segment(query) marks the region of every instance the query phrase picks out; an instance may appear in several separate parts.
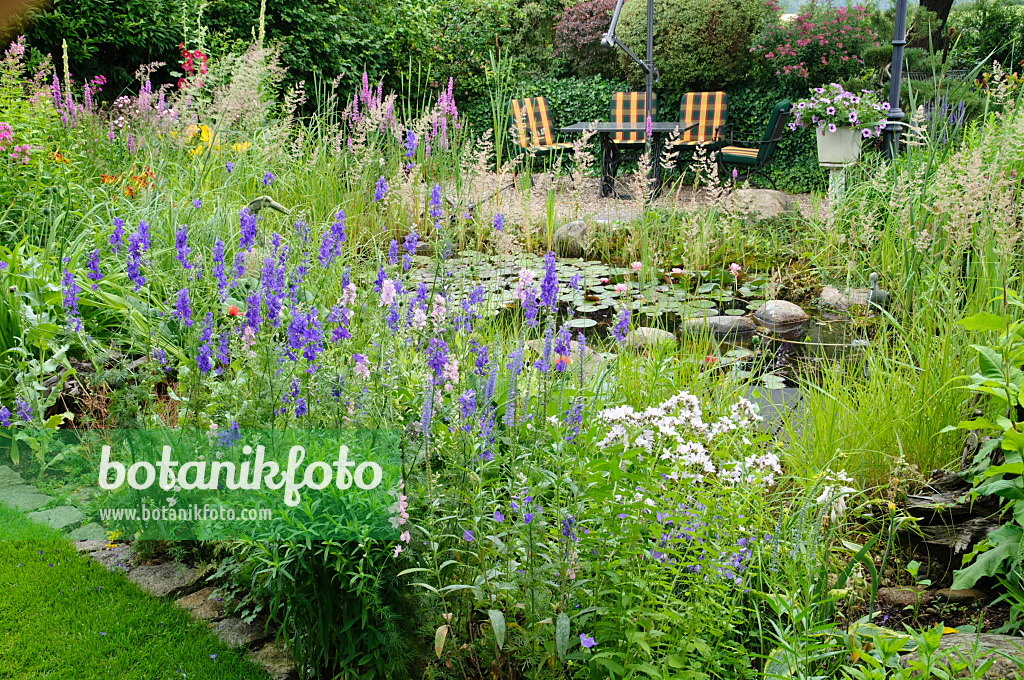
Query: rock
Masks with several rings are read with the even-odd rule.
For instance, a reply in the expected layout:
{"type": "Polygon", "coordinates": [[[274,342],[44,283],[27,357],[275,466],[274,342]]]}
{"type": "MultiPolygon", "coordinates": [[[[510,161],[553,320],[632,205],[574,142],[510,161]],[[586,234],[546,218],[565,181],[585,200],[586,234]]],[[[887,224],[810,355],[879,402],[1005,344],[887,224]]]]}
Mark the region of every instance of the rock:
{"type": "Polygon", "coordinates": [[[0,467],[0,489],[24,484],[24,481],[19,474],[9,467],[5,465],[0,467]]]}
{"type": "Polygon", "coordinates": [[[273,680],[299,680],[299,675],[292,662],[290,655],[282,648],[271,642],[265,645],[257,651],[249,652],[248,657],[255,662],[261,665],[273,680]]]}
{"type": "Polygon", "coordinates": [[[556,229],[553,237],[555,252],[562,257],[580,257],[589,248],[589,229],[586,223],[580,219],[563,225],[556,229]]]}
{"type": "Polygon", "coordinates": [[[105,548],[95,551],[89,553],[91,559],[104,567],[110,571],[116,571],[129,572],[132,568],[133,553],[130,547],[126,544],[117,544],[110,548],[105,548]]]}
{"type": "Polygon", "coordinates": [[[197,620],[208,621],[218,621],[225,617],[224,609],[227,603],[220,597],[210,598],[216,589],[212,587],[208,587],[176,600],[175,604],[189,611],[192,617],[197,620]]]}
{"type": "Polygon", "coordinates": [[[877,596],[880,602],[893,606],[900,607],[915,606],[915,604],[924,604],[932,600],[934,593],[930,591],[926,591],[922,588],[904,587],[883,587],[878,589],[877,596]]]}
{"type": "Polygon", "coordinates": [[[45,524],[57,530],[73,529],[80,525],[85,520],[85,516],[81,511],[74,507],[70,506],[62,506],[42,511],[28,513],[26,517],[33,521],[45,524]]]}
{"type": "Polygon", "coordinates": [[[722,339],[753,334],[756,330],[756,326],[753,320],[747,316],[738,316],[726,315],[724,316],[713,316],[706,318],[688,318],[683,323],[683,329],[688,333],[698,334],[707,329],[717,338],[722,339]]]}
{"type": "Polygon", "coordinates": [[[856,307],[867,308],[870,290],[866,288],[851,289],[847,289],[843,291],[831,286],[825,286],[821,292],[821,301],[822,305],[840,312],[848,311],[852,308],[856,307]]]}
{"type": "Polygon", "coordinates": [[[663,344],[675,344],[677,340],[675,335],[668,331],[656,328],[648,327],[637,327],[631,331],[625,336],[624,343],[627,348],[640,350],[657,346],[663,344]]]}
{"type": "Polygon", "coordinates": [[[101,544],[100,547],[106,543],[107,531],[103,526],[95,522],[91,522],[72,531],[69,536],[73,540],[84,542],[96,542],[101,544]]]}
{"type": "Polygon", "coordinates": [[[0,488],[0,503],[4,503],[17,509],[24,512],[34,511],[46,504],[51,498],[38,492],[35,487],[24,485],[18,485],[5,488],[0,488]]]}
{"type": "Polygon", "coordinates": [[[248,624],[237,618],[229,618],[218,622],[210,622],[209,627],[229,647],[238,647],[243,646],[251,648],[257,643],[266,640],[268,635],[261,623],[248,624]]]}
{"type": "Polygon", "coordinates": [[[724,204],[726,209],[740,217],[748,224],[761,220],[776,218],[796,214],[796,207],[791,198],[783,192],[763,189],[738,189],[725,199],[724,204]]]}
{"type": "Polygon", "coordinates": [[[155,597],[175,596],[189,590],[200,578],[202,574],[198,569],[188,568],[177,562],[167,562],[162,564],[141,566],[136,568],[130,572],[129,579],[155,597]]]}
{"type": "Polygon", "coordinates": [[[982,601],[986,599],[986,595],[983,591],[973,588],[954,590],[947,588],[936,591],[935,596],[939,600],[953,604],[969,604],[982,601]]]}
{"type": "MultiPolygon", "coordinates": [[[[988,679],[1004,679],[1024,677],[1024,673],[1019,666],[999,653],[1018,658],[1024,657],[1024,638],[1006,635],[990,634],[943,634],[938,653],[946,652],[950,653],[949,661],[960,661],[966,663],[971,659],[979,657],[979,665],[991,658],[994,662],[985,674],[980,676],[971,675],[969,668],[956,677],[978,677],[988,679]],[[971,653],[977,647],[977,653],[971,653]]],[[[900,657],[901,666],[908,667],[910,661],[918,658],[915,651],[900,657]]]]}
{"type": "Polygon", "coordinates": [[[809,317],[798,305],[782,300],[768,300],[753,314],[754,320],[771,332],[779,334],[789,333],[800,328],[809,320],[809,317]]]}
{"type": "Polygon", "coordinates": [[[74,546],[75,552],[88,553],[103,550],[106,544],[105,540],[76,540],[74,546]]]}

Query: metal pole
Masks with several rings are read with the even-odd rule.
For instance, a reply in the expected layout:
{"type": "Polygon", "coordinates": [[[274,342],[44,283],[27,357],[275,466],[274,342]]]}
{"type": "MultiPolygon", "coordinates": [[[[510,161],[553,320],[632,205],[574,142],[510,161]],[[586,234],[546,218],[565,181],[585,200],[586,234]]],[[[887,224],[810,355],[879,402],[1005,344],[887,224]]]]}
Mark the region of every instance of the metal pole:
{"type": "Polygon", "coordinates": [[[904,114],[899,108],[904,48],[906,39],[907,0],[897,0],[896,5],[894,37],[892,42],[893,50],[890,78],[889,102],[890,108],[887,115],[887,122],[883,134],[886,156],[890,161],[897,155],[901,128],[900,121],[904,118],[904,114]]]}
{"type": "MultiPolygon", "coordinates": [[[[646,69],[645,80],[646,84],[645,121],[652,118],[653,90],[653,26],[654,0],[647,0],[647,22],[646,45],[646,69]]],[[[646,140],[650,144],[651,140],[646,140]]]]}

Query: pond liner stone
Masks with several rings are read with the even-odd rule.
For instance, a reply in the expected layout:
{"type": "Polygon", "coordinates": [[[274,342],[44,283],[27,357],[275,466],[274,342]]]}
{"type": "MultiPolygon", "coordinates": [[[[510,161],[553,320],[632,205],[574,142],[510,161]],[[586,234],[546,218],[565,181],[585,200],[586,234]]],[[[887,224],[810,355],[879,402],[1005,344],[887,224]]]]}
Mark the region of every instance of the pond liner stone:
{"type": "Polygon", "coordinates": [[[577,220],[565,224],[557,228],[554,233],[553,238],[555,252],[560,256],[573,258],[582,256],[589,246],[589,227],[583,220],[577,220]]]}
{"type": "Polygon", "coordinates": [[[783,335],[799,330],[811,319],[804,310],[794,303],[783,300],[769,300],[759,307],[753,316],[754,321],[771,333],[783,335]]]}
{"type": "Polygon", "coordinates": [[[635,350],[641,350],[658,345],[667,344],[677,344],[677,337],[671,332],[657,328],[649,327],[637,327],[630,331],[625,337],[623,342],[627,348],[635,350]]]}
{"type": "Polygon", "coordinates": [[[748,316],[711,316],[706,318],[694,317],[686,319],[683,323],[682,328],[684,332],[696,335],[709,330],[717,339],[737,338],[751,336],[756,332],[756,323],[748,316]]]}

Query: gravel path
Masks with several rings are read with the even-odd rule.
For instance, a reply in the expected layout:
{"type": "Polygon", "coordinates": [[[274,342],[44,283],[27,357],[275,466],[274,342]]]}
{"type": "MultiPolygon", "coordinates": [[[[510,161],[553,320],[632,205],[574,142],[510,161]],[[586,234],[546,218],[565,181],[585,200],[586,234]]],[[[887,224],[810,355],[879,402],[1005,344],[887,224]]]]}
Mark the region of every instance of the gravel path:
{"type": "MultiPolygon", "coordinates": [[[[496,212],[501,211],[508,221],[519,223],[527,216],[531,223],[546,220],[549,191],[554,190],[553,208],[559,222],[576,219],[588,219],[603,222],[635,220],[641,213],[641,204],[629,195],[635,187],[635,177],[628,175],[619,177],[616,184],[617,197],[598,197],[598,178],[590,177],[571,179],[566,175],[553,177],[547,173],[535,173],[532,188],[522,191],[515,187],[511,175],[501,175],[502,190],[497,198],[493,196],[499,177],[493,173],[477,178],[470,190],[471,200],[479,201],[496,212]]],[[[695,192],[692,187],[684,186],[658,198],[653,205],[657,208],[673,208],[684,210],[698,210],[712,205],[716,198],[703,188],[695,192]]],[[[817,208],[820,217],[827,215],[827,198],[811,194],[790,194],[802,216],[812,216],[817,208]]]]}

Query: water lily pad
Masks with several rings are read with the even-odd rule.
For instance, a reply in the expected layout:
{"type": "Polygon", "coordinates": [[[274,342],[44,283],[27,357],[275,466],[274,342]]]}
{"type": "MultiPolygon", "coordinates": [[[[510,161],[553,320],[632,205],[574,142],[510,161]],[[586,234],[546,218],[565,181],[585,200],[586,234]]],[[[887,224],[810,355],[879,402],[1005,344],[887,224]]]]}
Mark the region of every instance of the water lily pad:
{"type": "Polygon", "coordinates": [[[570,320],[566,324],[566,326],[580,329],[592,327],[597,325],[597,321],[587,318],[578,318],[570,320]]]}
{"type": "Polygon", "coordinates": [[[727,309],[723,311],[725,315],[734,316],[741,316],[746,315],[747,311],[743,309],[727,309]]]}
{"type": "Polygon", "coordinates": [[[785,382],[782,377],[772,374],[764,374],[761,378],[762,385],[767,389],[773,390],[782,389],[785,387],[785,382]]]}

